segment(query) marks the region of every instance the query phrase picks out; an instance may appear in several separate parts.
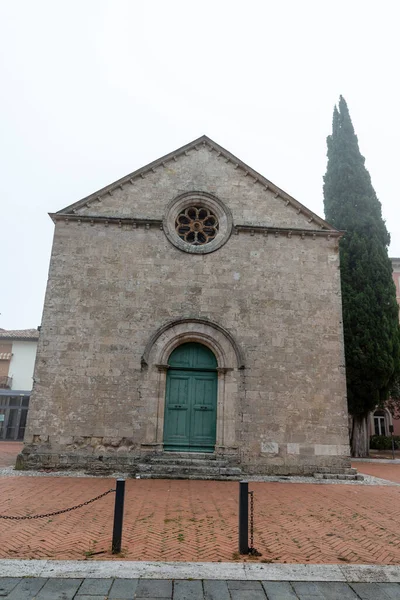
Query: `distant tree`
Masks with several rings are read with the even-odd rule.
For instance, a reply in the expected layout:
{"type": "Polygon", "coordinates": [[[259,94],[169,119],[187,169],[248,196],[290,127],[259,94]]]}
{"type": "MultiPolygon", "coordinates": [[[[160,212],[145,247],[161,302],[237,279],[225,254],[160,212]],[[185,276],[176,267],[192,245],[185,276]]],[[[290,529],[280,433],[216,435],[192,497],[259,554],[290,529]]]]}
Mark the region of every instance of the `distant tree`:
{"type": "Polygon", "coordinates": [[[381,205],[372,186],[370,175],[364,164],[365,160],[360,151],[346,102],[341,96],[338,107],[334,107],[332,133],[327,139],[328,157],[327,170],[324,179],[324,207],[327,221],[337,228],[346,232],[340,243],[341,278],[348,406],[352,421],[350,439],[353,456],[364,457],[369,455],[368,416],[371,410],[385,402],[400,370],[400,336],[398,310],[391,263],[388,257],[388,248],[390,237],[382,217],[381,205]]]}

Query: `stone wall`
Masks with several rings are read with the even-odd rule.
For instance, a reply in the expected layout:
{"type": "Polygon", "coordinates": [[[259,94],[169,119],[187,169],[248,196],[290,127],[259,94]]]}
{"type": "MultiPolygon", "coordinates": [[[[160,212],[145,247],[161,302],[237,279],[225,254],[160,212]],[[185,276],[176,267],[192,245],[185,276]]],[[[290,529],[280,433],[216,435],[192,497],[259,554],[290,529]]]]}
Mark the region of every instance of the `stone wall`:
{"type": "Polygon", "coordinates": [[[183,341],[201,341],[215,351],[219,367],[218,396],[217,453],[229,456],[248,473],[294,472],[304,473],[323,468],[348,466],[349,460],[339,269],[338,237],[313,234],[310,220],[206,148],[199,148],[132,185],[128,184],[99,202],[79,209],[72,220],[57,219],[36,367],[35,381],[21,466],[80,467],[94,462],[99,467],[127,466],[134,471],[137,460],[147,454],[161,451],[167,353],[183,341]],[[222,247],[211,254],[193,255],[175,248],[167,239],[160,225],[166,206],[176,195],[193,190],[211,192],[232,211],[234,226],[253,225],[255,229],[235,230],[222,247]],[[105,215],[123,218],[120,223],[91,222],[85,218],[105,215]],[[257,226],[292,228],[294,233],[262,231],[257,226]],[[141,224],[124,223],[123,216],[150,220],[141,224]]]}

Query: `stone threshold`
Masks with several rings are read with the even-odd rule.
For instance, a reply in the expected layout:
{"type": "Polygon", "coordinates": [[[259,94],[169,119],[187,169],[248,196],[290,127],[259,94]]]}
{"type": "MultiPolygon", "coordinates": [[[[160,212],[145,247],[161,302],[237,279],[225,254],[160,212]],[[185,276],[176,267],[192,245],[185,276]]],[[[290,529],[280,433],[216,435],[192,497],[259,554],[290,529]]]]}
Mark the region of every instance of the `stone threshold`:
{"type": "Polygon", "coordinates": [[[164,579],[189,579],[240,580],[337,582],[356,583],[360,582],[375,583],[389,582],[400,583],[400,566],[385,565],[333,564],[266,564],[246,562],[218,563],[122,561],[69,561],[1,559],[0,564],[0,577],[83,578],[164,579]]]}

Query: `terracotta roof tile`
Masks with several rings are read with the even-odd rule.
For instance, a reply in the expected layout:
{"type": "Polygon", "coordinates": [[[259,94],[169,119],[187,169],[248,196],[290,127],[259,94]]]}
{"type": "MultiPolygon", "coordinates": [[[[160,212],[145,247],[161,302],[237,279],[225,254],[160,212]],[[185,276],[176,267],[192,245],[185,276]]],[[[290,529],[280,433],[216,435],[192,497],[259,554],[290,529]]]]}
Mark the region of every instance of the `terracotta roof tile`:
{"type": "Polygon", "coordinates": [[[39,333],[37,329],[13,330],[5,330],[0,328],[0,339],[15,340],[38,340],[39,336],[39,333]]]}

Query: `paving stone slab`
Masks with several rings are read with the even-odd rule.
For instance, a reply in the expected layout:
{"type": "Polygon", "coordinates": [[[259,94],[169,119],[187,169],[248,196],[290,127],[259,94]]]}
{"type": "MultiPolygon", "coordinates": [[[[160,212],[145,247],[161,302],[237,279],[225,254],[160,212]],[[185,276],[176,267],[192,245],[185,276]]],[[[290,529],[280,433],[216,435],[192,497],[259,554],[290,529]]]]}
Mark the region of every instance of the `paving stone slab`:
{"type": "Polygon", "coordinates": [[[206,580],[203,582],[204,592],[204,600],[231,600],[228,586],[226,581],[212,580],[206,580]]]}
{"type": "Polygon", "coordinates": [[[62,578],[57,579],[49,579],[37,595],[35,600],[73,600],[74,597],[83,581],[82,579],[62,578]]]}
{"type": "Polygon", "coordinates": [[[380,592],[386,594],[390,599],[391,600],[400,600],[400,585],[396,583],[380,583],[382,584],[378,584],[380,592]]]}
{"type": "Polygon", "coordinates": [[[342,582],[309,582],[305,581],[290,582],[266,581],[260,582],[253,580],[207,580],[201,581],[173,580],[125,579],[102,579],[38,578],[0,578],[1,598],[8,600],[173,600],[235,600],[400,600],[400,584],[387,582],[383,583],[356,582],[350,584],[342,582]],[[110,588],[110,592],[98,594],[96,590],[110,588]]]}
{"type": "Polygon", "coordinates": [[[137,587],[136,592],[136,597],[141,599],[144,598],[154,598],[167,599],[171,598],[172,594],[172,581],[168,580],[140,580],[137,587]]]}
{"type": "Polygon", "coordinates": [[[357,596],[347,583],[337,582],[293,582],[292,585],[296,594],[300,600],[358,600],[357,596]]]}
{"type": "Polygon", "coordinates": [[[25,578],[20,581],[7,597],[7,600],[29,600],[35,598],[37,594],[45,584],[47,582],[47,578],[37,577],[39,578],[25,578]]]}
{"type": "Polygon", "coordinates": [[[79,594],[74,596],[74,600],[108,600],[108,596],[100,595],[81,595],[79,594]]]}
{"type": "Polygon", "coordinates": [[[397,593],[396,588],[392,588],[391,592],[392,596],[388,594],[384,586],[388,584],[374,583],[367,583],[362,582],[356,583],[349,584],[354,590],[357,594],[360,600],[400,600],[400,585],[397,593]]]}
{"type": "Polygon", "coordinates": [[[232,600],[267,600],[265,594],[263,590],[245,589],[240,590],[230,590],[232,600]]]}
{"type": "Polygon", "coordinates": [[[203,591],[202,582],[197,580],[195,581],[189,581],[179,580],[174,582],[174,592],[173,596],[174,600],[203,600],[203,591]]]}
{"type": "Polygon", "coordinates": [[[316,582],[315,585],[318,590],[320,590],[323,596],[324,600],[358,600],[354,592],[349,585],[350,584],[339,582],[316,582]]]}
{"type": "Polygon", "coordinates": [[[111,589],[109,593],[109,600],[133,600],[137,587],[139,579],[115,579],[112,585],[111,589]]]}
{"type": "Polygon", "coordinates": [[[1,577],[0,580],[0,597],[4,597],[22,580],[19,578],[5,577],[1,577]]]}
{"type": "Polygon", "coordinates": [[[228,580],[227,583],[229,590],[255,590],[262,591],[262,586],[260,582],[255,580],[246,580],[242,581],[238,580],[228,580]]]}
{"type": "Polygon", "coordinates": [[[298,598],[289,582],[273,582],[263,581],[262,584],[268,598],[268,600],[298,600],[298,598]]]}
{"type": "Polygon", "coordinates": [[[112,578],[86,578],[79,589],[79,595],[97,595],[101,596],[102,595],[107,596],[113,582],[112,578]]]}

